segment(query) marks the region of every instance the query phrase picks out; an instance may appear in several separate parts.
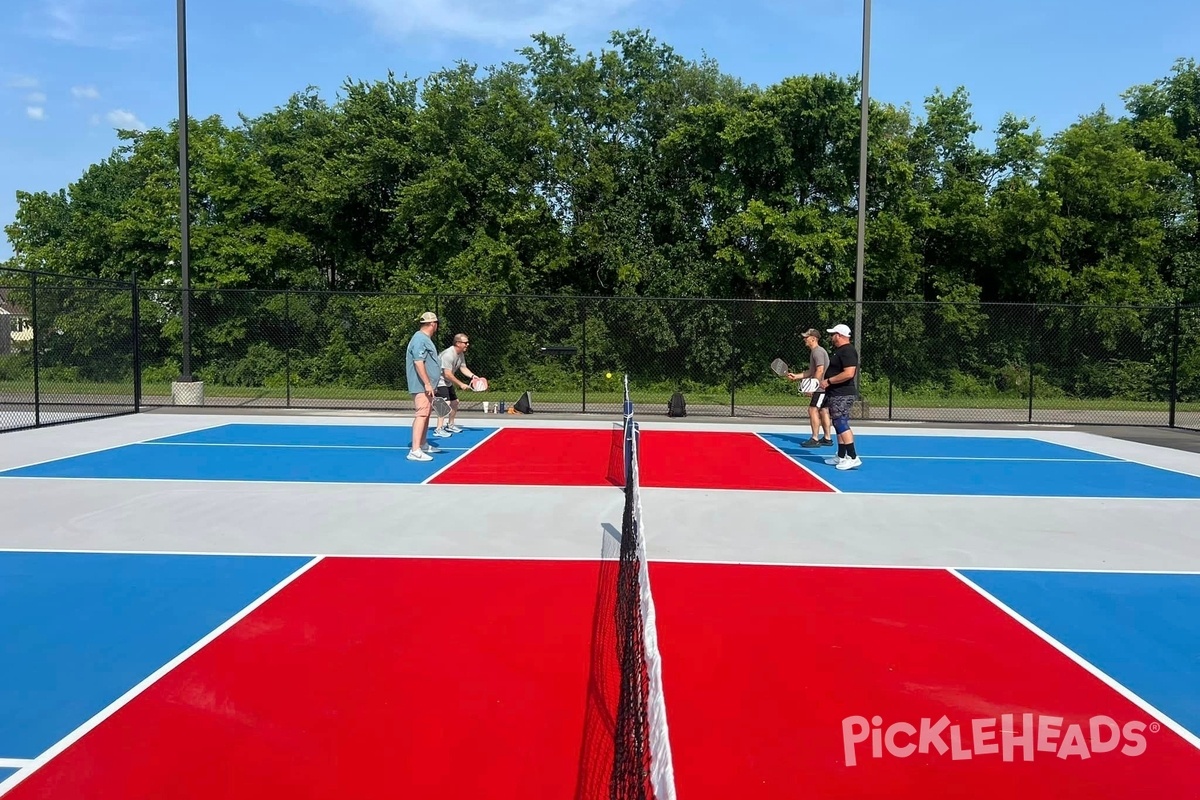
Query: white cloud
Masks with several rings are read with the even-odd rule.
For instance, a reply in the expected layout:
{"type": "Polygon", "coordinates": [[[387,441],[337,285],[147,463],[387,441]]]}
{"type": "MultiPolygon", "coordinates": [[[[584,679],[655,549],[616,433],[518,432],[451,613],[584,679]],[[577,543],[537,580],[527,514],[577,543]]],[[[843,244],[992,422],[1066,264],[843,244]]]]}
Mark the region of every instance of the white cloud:
{"type": "Polygon", "coordinates": [[[40,121],[45,119],[45,112],[44,108],[37,106],[31,106],[26,108],[26,113],[29,118],[35,120],[40,121]]]}
{"type": "Polygon", "coordinates": [[[71,88],[71,94],[78,99],[85,99],[92,100],[100,98],[100,92],[93,86],[76,86],[71,88]]]}
{"type": "Polygon", "coordinates": [[[45,94],[41,92],[32,92],[27,97],[27,102],[34,104],[44,104],[47,98],[45,94]]]}
{"type": "Polygon", "coordinates": [[[24,32],[30,35],[80,47],[96,47],[121,50],[152,38],[144,19],[121,8],[126,4],[120,0],[49,0],[36,6],[36,10],[25,15],[24,32]]]}
{"type": "Polygon", "coordinates": [[[108,112],[105,118],[113,127],[126,130],[133,130],[144,131],[148,129],[148,126],[137,118],[135,114],[126,110],[119,109],[108,112]]]}
{"type": "Polygon", "coordinates": [[[50,37],[61,41],[73,42],[78,39],[81,27],[79,15],[76,10],[60,3],[49,3],[45,9],[50,25],[46,32],[50,37]]]}
{"type": "Polygon", "coordinates": [[[7,87],[18,89],[35,89],[40,86],[40,82],[35,78],[27,76],[16,76],[7,82],[7,87]]]}
{"type": "Polygon", "coordinates": [[[430,32],[496,43],[527,39],[531,34],[543,31],[553,34],[563,33],[570,28],[588,27],[613,17],[639,0],[509,0],[340,0],[368,12],[387,32],[398,33],[430,32]]]}

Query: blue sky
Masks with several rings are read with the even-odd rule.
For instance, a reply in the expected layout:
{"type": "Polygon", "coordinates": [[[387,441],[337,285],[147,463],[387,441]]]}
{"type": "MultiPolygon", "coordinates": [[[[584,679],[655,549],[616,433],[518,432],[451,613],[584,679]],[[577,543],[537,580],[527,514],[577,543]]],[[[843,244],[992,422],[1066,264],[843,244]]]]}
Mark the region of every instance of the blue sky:
{"type": "MultiPolygon", "coordinates": [[[[284,103],[289,95],[313,84],[331,101],[345,79],[375,80],[389,71],[417,78],[461,59],[484,65],[510,59],[536,30],[566,34],[579,51],[598,50],[613,29],[643,28],[688,58],[714,57],[726,72],[765,86],[792,74],[818,73],[857,74],[861,66],[862,8],[860,0],[370,0],[191,0],[188,7],[189,112],[194,118],[217,114],[233,124],[239,111],[253,117],[284,103]]],[[[881,100],[918,107],[933,89],[966,86],[986,134],[1007,110],[1031,118],[1047,134],[1104,105],[1119,113],[1123,89],[1167,75],[1176,57],[1200,57],[1200,4],[1193,0],[1146,0],[1140,7],[1111,0],[1010,0],[1004,4],[959,0],[873,0],[870,94],[881,100]]],[[[58,190],[117,147],[116,127],[163,127],[178,115],[175,3],[168,0],[3,0],[0,9],[0,227],[14,220],[16,191],[58,190]]],[[[0,236],[0,260],[12,254],[7,238],[0,236]]]]}

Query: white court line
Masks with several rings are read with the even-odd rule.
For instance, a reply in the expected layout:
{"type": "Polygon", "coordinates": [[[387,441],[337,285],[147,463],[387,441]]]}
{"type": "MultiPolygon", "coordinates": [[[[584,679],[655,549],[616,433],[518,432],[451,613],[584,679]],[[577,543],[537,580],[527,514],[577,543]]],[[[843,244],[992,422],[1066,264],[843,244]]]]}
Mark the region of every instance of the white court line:
{"type": "MultiPolygon", "coordinates": [[[[457,490],[472,487],[480,489],[503,488],[515,488],[523,490],[554,489],[610,490],[617,488],[610,484],[568,487],[557,484],[513,484],[499,483],[477,484],[429,484],[425,482],[397,481],[366,481],[336,480],[236,478],[144,478],[73,476],[5,476],[0,472],[0,478],[7,482],[31,481],[92,482],[165,483],[258,486],[341,486],[376,487],[415,487],[420,486],[445,487],[457,490]]],[[[457,456],[454,460],[434,473],[426,482],[457,461],[462,456],[457,456]]],[[[736,490],[741,491],[778,491],[774,490],[736,490]]],[[[735,491],[702,489],[701,491],[735,491]]],[[[431,454],[436,459],[438,454],[431,454]]]]}
{"type": "Polygon", "coordinates": [[[28,463],[16,466],[0,469],[0,477],[8,472],[27,468],[99,453],[115,450],[134,445],[148,443],[148,441],[133,441],[76,453],[48,458],[43,460],[28,463]]]}
{"type": "MultiPolygon", "coordinates": [[[[396,450],[406,452],[410,450],[410,445],[406,444],[402,446],[372,445],[289,444],[281,443],[219,442],[182,442],[148,441],[137,443],[137,446],[170,447],[215,447],[319,449],[354,450],[396,450]]],[[[457,448],[441,446],[434,444],[444,451],[466,451],[472,449],[468,447],[457,448]]]]}
{"type": "MultiPolygon", "coordinates": [[[[305,552],[270,552],[159,550],[129,550],[54,548],[0,548],[0,553],[109,555],[126,556],[182,556],[256,558],[351,559],[392,559],[578,562],[598,562],[606,559],[602,556],[520,556],[437,554],[355,553],[340,554],[305,552]]],[[[809,562],[666,558],[650,557],[651,563],[690,564],[721,566],[753,566],[798,568],[943,571],[961,570],[965,572],[1023,572],[1175,576],[1200,577],[1200,570],[1163,570],[1104,568],[963,566],[951,564],[867,564],[848,562],[809,562]]]]}
{"type": "MultiPolygon", "coordinates": [[[[510,484],[500,483],[478,484],[432,484],[427,482],[455,463],[455,459],[423,482],[393,481],[360,481],[277,479],[212,478],[139,478],[72,476],[6,476],[0,472],[0,479],[11,482],[31,481],[139,483],[152,484],[158,483],[257,486],[330,486],[388,488],[427,486],[435,490],[459,491],[466,487],[482,489],[513,488],[523,491],[567,488],[554,484],[510,484]]],[[[1155,496],[1137,495],[1045,495],[1013,494],[961,494],[929,491],[925,493],[865,491],[837,491],[832,493],[847,498],[865,497],[912,498],[950,498],[980,500],[1006,500],[1076,502],[1134,502],[1177,501],[1200,502],[1200,497],[1184,495],[1155,496]]],[[[750,492],[788,494],[798,494],[790,490],[766,489],[740,489],[734,490],[702,488],[642,487],[645,492],[750,492]]],[[[599,491],[609,491],[616,487],[609,485],[575,486],[568,488],[599,491]]]]}
{"type": "Polygon", "coordinates": [[[21,770],[0,784],[1,797],[133,700],[156,682],[216,638],[255,610],[321,561],[321,556],[309,561],[190,647],[150,675],[40,755],[21,770]]]}
{"type": "MultiPolygon", "coordinates": [[[[1006,500],[1019,499],[1026,502],[1041,501],[1074,502],[1129,502],[1184,501],[1193,502],[1200,501],[1200,497],[1184,495],[1152,496],[1144,495],[1040,495],[1014,493],[1010,494],[981,494],[977,493],[963,494],[932,491],[919,493],[854,490],[849,489],[838,493],[845,498],[868,497],[908,498],[926,499],[933,498],[945,498],[991,500],[997,499],[1006,500]]],[[[780,494],[793,494],[794,492],[772,489],[759,489],[717,490],[702,488],[643,487],[643,491],[652,492],[774,492],[780,494]]],[[[865,459],[862,467],[847,472],[861,474],[868,467],[865,459]]]]}
{"type": "Polygon", "coordinates": [[[841,490],[820,476],[814,471],[797,459],[791,456],[764,436],[756,432],[755,435],[790,461],[815,478],[835,493],[841,493],[841,490]]]}
{"type": "Polygon", "coordinates": [[[860,456],[864,461],[884,459],[895,460],[922,460],[955,461],[1006,462],[1039,462],[1062,463],[1106,463],[1110,464],[1127,463],[1133,463],[1125,460],[1098,454],[1096,458],[1041,458],[1007,457],[957,456],[927,456],[905,455],[873,455],[860,456]]]}
{"type": "Polygon", "coordinates": [[[347,559],[446,560],[540,562],[601,562],[609,559],[604,556],[532,556],[461,555],[362,553],[335,554],[302,552],[292,553],[271,553],[200,551],[111,550],[97,549],[74,549],[0,548],[0,553],[112,555],[121,556],[166,556],[259,558],[336,560],[347,559]]]}
{"type": "MultiPolygon", "coordinates": [[[[432,480],[444,472],[460,460],[463,456],[459,456],[437,470],[419,484],[423,486],[429,485],[432,480]]],[[[471,448],[463,448],[464,451],[469,451],[477,448],[481,446],[488,440],[499,433],[503,428],[497,428],[484,437],[475,445],[471,448]]],[[[451,448],[441,448],[445,450],[451,448]]]]}
{"type": "Polygon", "coordinates": [[[840,569],[951,571],[957,570],[987,572],[1009,571],[1016,572],[1069,573],[1096,574],[1153,575],[1200,577],[1200,571],[1191,571],[1073,568],[958,566],[947,564],[870,564],[848,563],[726,560],[671,558],[650,558],[653,563],[695,564],[719,566],[737,566],[840,569]]]}
{"type": "Polygon", "coordinates": [[[1083,658],[993,595],[975,583],[955,569],[950,569],[949,572],[1028,630],[1037,636],[1129,701],[1160,722],[1196,748],[1200,749],[1200,737],[1159,710],[1129,689],[1083,658]]]}
{"type": "Polygon", "coordinates": [[[8,768],[11,769],[22,769],[29,766],[33,763],[33,759],[0,758],[0,769],[8,768]]]}
{"type": "Polygon", "coordinates": [[[94,449],[46,459],[17,466],[0,469],[0,476],[7,472],[55,462],[119,449],[136,445],[157,443],[156,440],[170,436],[185,435],[201,431],[217,429],[235,423],[222,423],[209,425],[178,433],[156,436],[152,439],[136,440],[94,449]]]}

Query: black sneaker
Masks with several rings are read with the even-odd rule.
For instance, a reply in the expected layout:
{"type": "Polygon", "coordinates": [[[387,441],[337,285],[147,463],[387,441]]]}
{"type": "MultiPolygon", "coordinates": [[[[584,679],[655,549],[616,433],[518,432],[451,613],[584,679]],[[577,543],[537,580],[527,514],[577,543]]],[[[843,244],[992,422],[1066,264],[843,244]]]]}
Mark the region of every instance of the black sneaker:
{"type": "Polygon", "coordinates": [[[811,438],[800,445],[805,448],[817,448],[821,446],[821,442],[815,438],[811,438]]]}
{"type": "Polygon", "coordinates": [[[832,446],[834,442],[829,437],[824,439],[820,440],[820,446],[832,446]]]}

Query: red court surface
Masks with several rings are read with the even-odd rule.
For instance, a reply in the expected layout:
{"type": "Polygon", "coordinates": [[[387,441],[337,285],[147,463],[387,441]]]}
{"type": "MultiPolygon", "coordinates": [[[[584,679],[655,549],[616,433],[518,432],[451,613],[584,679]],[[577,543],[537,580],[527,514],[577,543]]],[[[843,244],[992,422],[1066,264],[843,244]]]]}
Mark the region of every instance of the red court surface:
{"type": "MultiPolygon", "coordinates": [[[[754,433],[643,430],[640,435],[639,470],[641,487],[674,488],[832,492],[830,487],[754,433]]],[[[611,430],[533,429],[504,428],[433,479],[430,483],[577,486],[621,485],[622,481],[619,434],[611,430]]]]}
{"type": "MultiPolygon", "coordinates": [[[[225,800],[432,797],[448,800],[600,800],[607,796],[616,690],[614,616],[615,562],[326,558],[147,689],[5,795],[5,799],[111,797],[127,800],[225,800]]],[[[1200,752],[1047,644],[947,571],[655,563],[651,566],[677,790],[680,800],[750,800],[968,797],[986,799],[1194,797],[1200,752]],[[1108,749],[1091,741],[1091,720],[1107,718],[1120,729],[1144,723],[1134,737],[1102,731],[1108,749]]]]}
{"type": "Polygon", "coordinates": [[[429,482],[437,484],[575,486],[623,486],[622,450],[619,430],[586,430],[502,428],[429,482]]]}
{"type": "MultiPolygon", "coordinates": [[[[601,566],[596,562],[531,562],[401,559],[325,559],[4,796],[8,800],[41,797],[197,800],[261,800],[265,798],[494,798],[576,798],[592,671],[591,648],[601,566]]],[[[592,754],[591,768],[609,776],[602,752],[592,754]]]]}
{"type": "MultiPolygon", "coordinates": [[[[687,800],[812,798],[842,799],[966,797],[985,799],[1195,797],[1200,752],[947,572],[934,570],[773,567],[659,563],[651,566],[678,796],[687,800]],[[1124,754],[1125,738],[1109,752],[1088,752],[1091,719],[1106,716],[1120,726],[1143,722],[1144,752],[1124,754]],[[1016,743],[1027,714],[1032,714],[1034,750],[1016,743]],[[850,767],[844,725],[849,725],[854,765],[850,767]],[[1038,747],[1043,725],[1056,722],[1057,730],[1045,728],[1046,748],[1038,747]],[[924,753],[919,748],[923,720],[928,728],[924,753]],[[884,734],[897,722],[890,745],[884,734]]],[[[1111,734],[1099,721],[1102,746],[1111,734]]]]}

